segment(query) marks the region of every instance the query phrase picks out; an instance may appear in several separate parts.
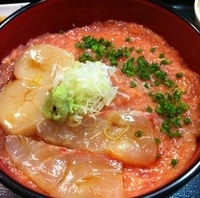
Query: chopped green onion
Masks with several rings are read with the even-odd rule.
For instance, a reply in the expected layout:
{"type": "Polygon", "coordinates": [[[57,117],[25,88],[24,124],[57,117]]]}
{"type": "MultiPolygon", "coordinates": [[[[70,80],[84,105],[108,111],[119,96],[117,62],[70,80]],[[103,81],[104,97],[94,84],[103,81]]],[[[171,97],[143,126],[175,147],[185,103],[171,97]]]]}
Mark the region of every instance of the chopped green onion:
{"type": "Polygon", "coordinates": [[[130,82],[130,87],[133,88],[137,87],[137,83],[133,81],[130,82]]]}
{"type": "MultiPolygon", "coordinates": [[[[187,124],[191,122],[189,118],[183,119],[183,115],[188,109],[190,106],[182,101],[182,97],[184,93],[178,86],[174,81],[169,78],[167,72],[161,69],[163,65],[168,65],[172,63],[172,61],[166,58],[164,53],[160,53],[159,56],[160,61],[151,63],[142,55],[136,58],[131,55],[134,50],[134,47],[125,47],[115,48],[114,44],[110,41],[106,40],[103,38],[98,39],[94,37],[90,36],[84,36],[81,41],[75,44],[75,48],[76,47],[84,52],[79,56],[79,61],[83,62],[90,61],[110,61],[111,66],[118,66],[118,62],[122,60],[124,61],[121,69],[122,73],[129,77],[133,77],[139,78],[147,89],[149,89],[154,86],[164,86],[169,89],[165,93],[161,92],[149,92],[148,94],[152,99],[156,106],[154,110],[149,107],[145,108],[147,112],[155,111],[163,119],[160,130],[171,138],[172,137],[180,137],[182,136],[178,129],[182,127],[182,123],[187,124]]],[[[130,80],[130,87],[133,88],[137,86],[136,82],[130,80]]],[[[175,78],[181,78],[183,75],[183,73],[179,72],[175,74],[175,78]]],[[[144,51],[139,46],[136,50],[136,53],[140,53],[144,51]]],[[[151,47],[150,51],[153,53],[156,49],[156,47],[151,47]]],[[[127,37],[124,41],[129,42],[131,38],[127,37]]]]}
{"type": "Polygon", "coordinates": [[[173,64],[172,63],[172,61],[170,60],[164,59],[160,61],[160,64],[167,65],[173,64]]]}
{"type": "Polygon", "coordinates": [[[172,159],[171,161],[171,165],[175,168],[176,167],[178,163],[178,159],[172,159]]]}
{"type": "Polygon", "coordinates": [[[132,39],[130,37],[126,37],[125,40],[127,42],[128,42],[132,39]]]}
{"type": "Polygon", "coordinates": [[[156,51],[156,47],[151,47],[150,52],[154,53],[156,51]]]}
{"type": "Polygon", "coordinates": [[[180,78],[183,77],[183,73],[176,73],[175,77],[176,75],[176,78],[180,78]]]}
{"type": "Polygon", "coordinates": [[[159,138],[155,138],[155,142],[157,145],[161,143],[161,140],[159,138]]]}
{"type": "Polygon", "coordinates": [[[162,52],[159,56],[160,59],[164,58],[165,56],[164,52],[163,54],[162,52]]]}
{"type": "Polygon", "coordinates": [[[191,121],[189,118],[185,118],[184,120],[184,124],[188,124],[192,122],[191,121]]]}
{"type": "Polygon", "coordinates": [[[151,113],[153,110],[151,107],[146,107],[146,112],[151,113]]]}
{"type": "Polygon", "coordinates": [[[142,137],[143,133],[143,131],[139,130],[135,132],[135,137],[142,137]]]}
{"type": "Polygon", "coordinates": [[[128,59],[127,62],[124,63],[122,67],[122,72],[126,74],[128,75],[126,76],[134,76],[135,72],[135,69],[133,64],[134,60],[134,58],[130,58],[132,59],[128,59]]]}
{"type": "Polygon", "coordinates": [[[138,48],[136,51],[137,54],[138,52],[138,54],[144,51],[143,50],[142,48],[138,48]]]}

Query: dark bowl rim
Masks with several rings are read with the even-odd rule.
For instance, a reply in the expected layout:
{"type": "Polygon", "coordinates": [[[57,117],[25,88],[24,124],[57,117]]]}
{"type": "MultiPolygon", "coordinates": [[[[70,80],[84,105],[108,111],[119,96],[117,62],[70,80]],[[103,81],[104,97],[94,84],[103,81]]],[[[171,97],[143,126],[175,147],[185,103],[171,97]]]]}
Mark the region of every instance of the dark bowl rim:
{"type": "Polygon", "coordinates": [[[182,13],[177,9],[176,9],[172,6],[171,6],[168,4],[162,1],[158,0],[149,0],[149,1],[158,5],[166,9],[174,14],[178,17],[180,18],[187,23],[187,25],[191,26],[196,32],[200,34],[200,28],[196,23],[196,22],[183,13],[182,13]]]}
{"type": "MultiPolygon", "coordinates": [[[[145,198],[166,197],[166,195],[171,195],[186,184],[200,172],[200,156],[194,164],[189,168],[176,178],[176,180],[169,183],[165,185],[160,188],[155,190],[155,192],[150,192],[140,196],[140,197],[145,198]]],[[[0,171],[0,183],[2,184],[13,192],[23,197],[27,196],[31,198],[48,198],[48,197],[25,187],[7,175],[1,169],[0,171]]],[[[200,29],[194,21],[179,11],[168,4],[164,2],[162,2],[158,0],[148,0],[152,3],[156,4],[161,7],[174,14],[178,17],[182,19],[184,21],[195,31],[200,35],[200,29]]],[[[14,18],[31,8],[38,5],[38,4],[46,2],[48,0],[34,0],[29,4],[24,6],[18,10],[13,13],[0,23],[0,30],[10,21],[14,18]]]]}
{"type": "Polygon", "coordinates": [[[0,23],[0,30],[5,27],[8,22],[9,24],[9,20],[10,21],[25,11],[43,2],[48,1],[46,0],[35,0],[33,1],[32,1],[26,5],[25,5],[19,9],[15,11],[7,17],[2,21],[0,23]]]}

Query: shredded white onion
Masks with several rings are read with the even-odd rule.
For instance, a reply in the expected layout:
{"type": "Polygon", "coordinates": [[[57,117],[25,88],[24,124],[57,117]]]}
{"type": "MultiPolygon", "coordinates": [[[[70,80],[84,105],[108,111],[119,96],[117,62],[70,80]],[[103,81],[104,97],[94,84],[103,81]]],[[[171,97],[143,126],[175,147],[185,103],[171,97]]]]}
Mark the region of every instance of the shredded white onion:
{"type": "Polygon", "coordinates": [[[116,97],[117,93],[117,87],[114,87],[110,78],[110,76],[114,74],[117,68],[111,66],[107,66],[107,65],[101,62],[88,62],[84,63],[77,62],[69,69],[64,71],[58,70],[55,77],[54,81],[54,85],[55,85],[62,80],[62,82],[67,88],[69,96],[73,98],[78,107],[75,112],[75,116],[79,115],[86,114],[92,115],[98,112],[105,106],[109,106],[114,98],[116,97]]]}

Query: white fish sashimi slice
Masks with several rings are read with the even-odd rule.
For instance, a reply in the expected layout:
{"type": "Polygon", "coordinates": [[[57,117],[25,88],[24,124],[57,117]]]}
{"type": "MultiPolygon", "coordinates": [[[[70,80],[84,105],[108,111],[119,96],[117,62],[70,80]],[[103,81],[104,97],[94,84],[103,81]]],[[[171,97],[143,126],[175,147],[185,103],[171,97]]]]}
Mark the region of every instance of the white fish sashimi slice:
{"type": "Polygon", "coordinates": [[[51,196],[60,198],[65,197],[75,198],[94,197],[112,198],[113,197],[125,197],[123,183],[122,164],[116,161],[101,155],[96,155],[90,152],[84,151],[71,150],[61,147],[51,145],[33,140],[24,136],[10,135],[6,137],[5,148],[9,155],[11,160],[16,166],[19,169],[26,175],[30,177],[33,181],[51,196]]]}
{"type": "Polygon", "coordinates": [[[153,125],[149,118],[147,117],[146,112],[132,111],[123,111],[107,110],[95,115],[94,117],[87,117],[83,118],[82,123],[77,126],[71,127],[66,123],[58,125],[57,123],[48,120],[42,119],[37,126],[37,134],[44,140],[49,143],[73,149],[87,150],[92,152],[106,154],[116,159],[128,164],[135,165],[144,166],[148,166],[154,162],[155,162],[158,150],[155,141],[154,133],[153,129],[153,125]],[[141,137],[136,135],[138,131],[142,133],[141,137]]]}

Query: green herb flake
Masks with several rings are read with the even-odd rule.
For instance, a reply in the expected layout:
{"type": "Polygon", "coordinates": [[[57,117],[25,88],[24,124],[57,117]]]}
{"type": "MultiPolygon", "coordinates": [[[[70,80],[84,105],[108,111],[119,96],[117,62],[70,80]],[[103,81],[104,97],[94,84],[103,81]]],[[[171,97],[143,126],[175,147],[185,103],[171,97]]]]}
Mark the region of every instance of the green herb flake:
{"type": "Polygon", "coordinates": [[[145,88],[149,89],[150,88],[149,84],[145,82],[144,85],[145,88]]]}
{"type": "Polygon", "coordinates": [[[182,95],[182,91],[178,90],[175,90],[173,94],[173,97],[176,102],[179,102],[181,99],[182,95]]]}
{"type": "Polygon", "coordinates": [[[130,87],[133,88],[137,87],[137,83],[135,81],[131,81],[130,83],[130,87]]]}
{"type": "Polygon", "coordinates": [[[185,123],[186,125],[190,123],[191,123],[191,122],[190,118],[186,118],[182,121],[184,121],[184,125],[185,123]]]}
{"type": "Polygon", "coordinates": [[[182,133],[181,135],[180,131],[175,131],[177,132],[174,132],[173,136],[177,138],[181,138],[182,137],[182,133]]]}
{"type": "Polygon", "coordinates": [[[171,79],[167,79],[163,81],[164,86],[165,84],[168,88],[172,88],[175,84],[174,81],[170,80],[171,79]]]}
{"type": "Polygon", "coordinates": [[[138,48],[136,51],[137,54],[138,52],[138,54],[143,52],[143,49],[142,48],[138,48]]]}
{"type": "Polygon", "coordinates": [[[176,75],[176,78],[180,78],[183,77],[183,73],[176,73],[175,77],[176,75]]]}
{"type": "Polygon", "coordinates": [[[180,124],[181,120],[181,116],[178,116],[173,118],[172,117],[171,121],[174,127],[179,128],[181,127],[181,122],[180,124]]]}
{"type": "Polygon", "coordinates": [[[143,133],[143,131],[139,130],[135,132],[135,137],[142,137],[143,133]]]}
{"type": "Polygon", "coordinates": [[[160,61],[160,64],[164,65],[168,65],[172,64],[172,61],[167,59],[164,59],[160,61]]]}
{"type": "Polygon", "coordinates": [[[159,80],[155,80],[154,83],[155,86],[157,87],[161,85],[161,82],[159,80]]]}
{"type": "Polygon", "coordinates": [[[161,142],[160,138],[155,138],[155,141],[156,145],[159,145],[161,142]]]}
{"type": "Polygon", "coordinates": [[[150,52],[154,53],[156,51],[156,47],[151,47],[150,50],[150,52]]]}
{"type": "Polygon", "coordinates": [[[151,74],[150,65],[146,60],[144,56],[139,56],[137,60],[137,73],[138,77],[142,80],[150,80],[151,74]]]}
{"type": "Polygon", "coordinates": [[[75,47],[80,49],[84,49],[84,47],[83,43],[79,42],[75,44],[75,47]]]}
{"type": "Polygon", "coordinates": [[[131,52],[135,51],[134,50],[134,47],[130,47],[129,50],[131,52]]]}
{"type": "Polygon", "coordinates": [[[134,59],[135,58],[130,58],[132,59],[128,59],[123,65],[122,68],[122,72],[126,74],[128,75],[126,76],[130,76],[128,77],[133,76],[134,76],[135,72],[134,63],[133,65],[134,59]]]}
{"type": "Polygon", "coordinates": [[[126,42],[130,42],[131,41],[131,37],[126,37],[125,40],[126,42]]]}
{"type": "Polygon", "coordinates": [[[162,52],[159,56],[160,59],[164,58],[165,56],[164,52],[163,54],[162,52]]]}
{"type": "Polygon", "coordinates": [[[178,163],[178,159],[172,159],[171,161],[171,165],[175,168],[176,167],[178,163]]]}
{"type": "Polygon", "coordinates": [[[159,70],[155,72],[154,75],[156,78],[162,82],[164,82],[167,78],[167,73],[165,71],[159,70]]]}
{"type": "Polygon", "coordinates": [[[88,52],[84,52],[79,58],[79,59],[80,62],[84,62],[89,61],[94,62],[94,59],[88,52]]]}
{"type": "Polygon", "coordinates": [[[146,107],[146,112],[151,113],[153,112],[153,109],[150,107],[146,107]]]}

